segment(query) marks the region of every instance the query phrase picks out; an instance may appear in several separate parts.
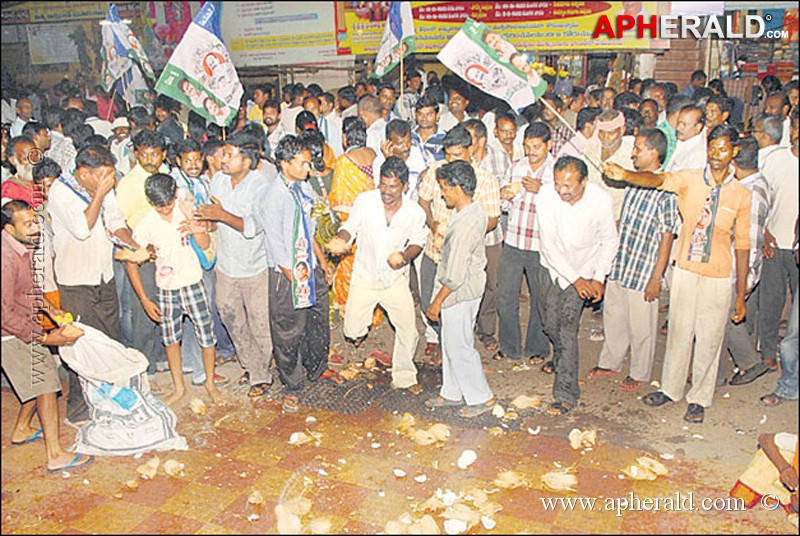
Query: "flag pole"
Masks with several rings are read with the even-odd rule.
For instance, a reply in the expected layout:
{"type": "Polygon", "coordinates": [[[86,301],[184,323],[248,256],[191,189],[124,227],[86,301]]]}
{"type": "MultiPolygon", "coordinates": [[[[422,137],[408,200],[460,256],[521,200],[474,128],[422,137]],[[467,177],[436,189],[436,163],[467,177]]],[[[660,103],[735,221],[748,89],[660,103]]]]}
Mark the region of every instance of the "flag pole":
{"type": "Polygon", "coordinates": [[[405,116],[404,105],[403,101],[404,91],[404,56],[402,47],[403,43],[401,38],[399,45],[398,44],[401,55],[400,60],[400,105],[399,109],[401,118],[405,116]]]}
{"type": "MultiPolygon", "coordinates": [[[[541,103],[558,118],[559,121],[566,126],[573,136],[574,136],[578,133],[559,112],[545,99],[540,99],[541,103]]],[[[583,155],[590,164],[594,167],[602,174],[602,163],[598,161],[589,153],[584,152],[583,155]]]]}

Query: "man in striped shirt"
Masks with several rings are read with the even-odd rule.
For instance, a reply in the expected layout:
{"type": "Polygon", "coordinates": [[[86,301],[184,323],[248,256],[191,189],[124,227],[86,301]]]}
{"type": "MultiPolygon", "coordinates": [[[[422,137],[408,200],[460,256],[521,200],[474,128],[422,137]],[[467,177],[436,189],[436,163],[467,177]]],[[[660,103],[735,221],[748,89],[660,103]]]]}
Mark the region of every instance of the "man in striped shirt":
{"type": "MultiPolygon", "coordinates": [[[[589,378],[618,374],[623,366],[626,355],[630,349],[630,373],[618,386],[625,391],[634,391],[650,379],[656,346],[659,297],[661,281],[667,266],[678,222],[677,198],[675,194],[659,190],[627,186],[619,224],[620,239],[616,257],[607,283],[603,321],[606,334],[598,365],[589,371],[589,378]]],[[[632,153],[632,161],[637,170],[654,172],[659,170],[667,154],[667,140],[663,132],[655,129],[645,129],[636,137],[632,153]]]]}
{"type": "Polygon", "coordinates": [[[509,215],[504,247],[501,255],[499,279],[498,308],[500,323],[500,348],[493,358],[500,359],[507,357],[518,359],[524,355],[531,357],[532,364],[541,364],[550,352],[549,342],[544,333],[538,306],[536,288],[540,268],[538,232],[534,228],[534,201],[543,183],[552,183],[554,159],[550,152],[552,145],[550,128],[545,123],[533,122],[525,131],[523,145],[526,156],[511,167],[510,182],[501,189],[504,208],[509,215]],[[524,350],[522,346],[519,312],[519,300],[522,275],[525,274],[531,294],[530,302],[530,313],[524,350]]]}

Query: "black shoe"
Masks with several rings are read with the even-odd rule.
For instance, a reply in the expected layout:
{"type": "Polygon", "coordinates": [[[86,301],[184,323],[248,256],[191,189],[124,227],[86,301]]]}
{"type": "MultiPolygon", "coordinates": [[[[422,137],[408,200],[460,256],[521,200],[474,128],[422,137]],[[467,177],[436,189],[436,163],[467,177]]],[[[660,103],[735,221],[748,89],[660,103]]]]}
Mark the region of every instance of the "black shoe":
{"type": "Polygon", "coordinates": [[[649,406],[654,407],[659,407],[665,404],[674,401],[669,397],[660,391],[656,391],[647,395],[642,399],[643,403],[649,406]]]}
{"type": "Polygon", "coordinates": [[[743,385],[751,383],[768,372],[770,368],[762,362],[757,364],[741,373],[737,374],[731,379],[729,383],[734,386],[743,385]]]}

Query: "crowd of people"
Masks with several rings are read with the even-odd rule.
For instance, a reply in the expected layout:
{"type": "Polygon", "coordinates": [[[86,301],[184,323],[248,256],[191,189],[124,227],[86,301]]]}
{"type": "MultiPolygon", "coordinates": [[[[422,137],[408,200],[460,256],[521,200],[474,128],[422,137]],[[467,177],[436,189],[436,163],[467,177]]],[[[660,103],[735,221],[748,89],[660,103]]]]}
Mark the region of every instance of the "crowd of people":
{"type": "MultiPolygon", "coordinates": [[[[402,93],[389,81],[369,80],[328,93],[317,84],[253,85],[228,129],[209,124],[162,94],[148,106],[129,108],[108,94],[62,83],[47,94],[3,96],[2,319],[2,367],[22,404],[11,442],[24,443],[40,433],[30,422],[38,411],[48,449],[48,470],[81,466],[91,458],[66,454],[58,444],[58,370],[45,354],[31,367],[34,349],[74,344],[77,336],[60,319],[66,312],[148,357],[151,387],[170,405],[186,396],[184,373],[216,403],[223,399],[218,387],[230,381],[214,368],[237,359],[251,399],[266,395],[278,374],[284,412],[296,412],[309,382],[343,379],[329,366],[342,357],[330,351],[332,325],[357,347],[386,316],[395,331],[393,352],[378,352],[396,388],[421,394],[414,357],[422,336],[426,363],[442,368],[442,388],[426,407],[458,406],[464,418],[491,411],[497,401],[486,379],[475,339],[498,360],[523,360],[554,376],[551,416],[573,411],[580,397],[578,329],[584,308],[602,311],[604,330],[591,334],[605,343],[588,379],[628,372],[618,388],[634,392],[651,384],[659,328],[668,332],[660,389],[643,397],[644,404],[658,406],[687,399],[686,422],[701,423],[719,384],[742,385],[780,368],[777,387],[758,401],[767,407],[798,398],[797,340],[798,86],[765,76],[763,108],[745,119],[740,99],[728,97],[723,83],[697,71],[683,90],[672,82],[632,79],[624,89],[553,83],[539,101],[518,112],[456,77],[408,70],[402,93]],[[787,296],[793,297],[788,330],[780,345],[779,328],[787,296]],[[156,372],[170,370],[172,389],[157,384],[156,372]],[[659,327],[658,312],[668,294],[668,324],[659,327]],[[519,303],[529,304],[524,338],[519,303]]],[[[77,374],[66,366],[69,379],[66,422],[79,425],[90,417],[77,374]]]]}

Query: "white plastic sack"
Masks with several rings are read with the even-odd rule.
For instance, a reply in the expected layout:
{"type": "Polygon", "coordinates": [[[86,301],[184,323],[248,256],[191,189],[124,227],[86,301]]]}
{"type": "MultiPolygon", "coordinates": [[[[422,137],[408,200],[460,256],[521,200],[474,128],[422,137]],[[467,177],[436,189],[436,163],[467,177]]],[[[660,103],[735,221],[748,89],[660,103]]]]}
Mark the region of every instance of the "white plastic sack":
{"type": "Polygon", "coordinates": [[[147,358],[137,350],[128,348],[91,327],[75,323],[86,332],[74,345],[59,348],[60,356],[79,376],[91,417],[90,421],[78,430],[74,452],[93,455],[117,455],[124,456],[155,450],[188,450],[187,442],[176,431],[176,417],[173,411],[150,392],[146,371],[148,364],[147,358]]]}

